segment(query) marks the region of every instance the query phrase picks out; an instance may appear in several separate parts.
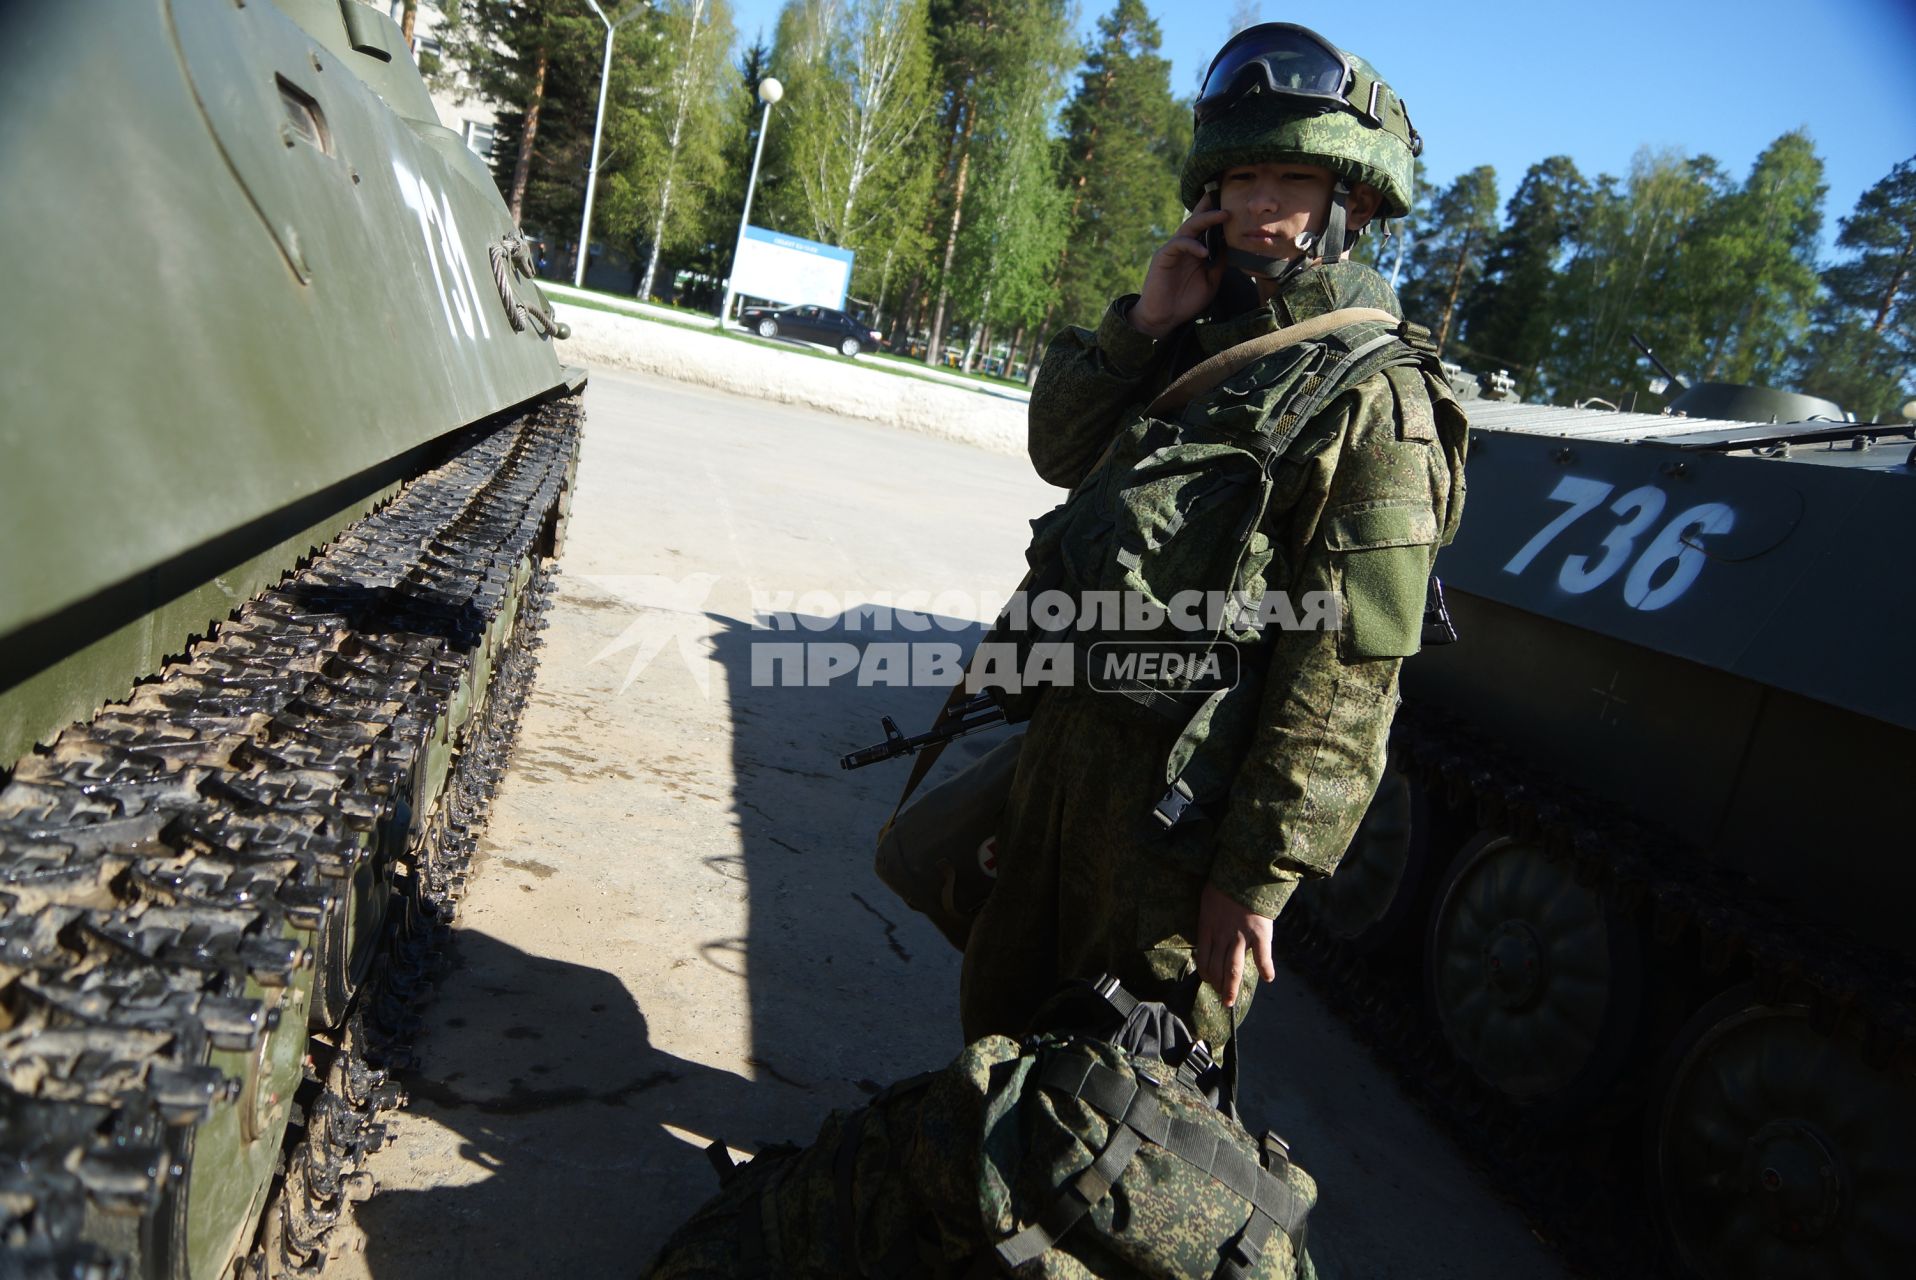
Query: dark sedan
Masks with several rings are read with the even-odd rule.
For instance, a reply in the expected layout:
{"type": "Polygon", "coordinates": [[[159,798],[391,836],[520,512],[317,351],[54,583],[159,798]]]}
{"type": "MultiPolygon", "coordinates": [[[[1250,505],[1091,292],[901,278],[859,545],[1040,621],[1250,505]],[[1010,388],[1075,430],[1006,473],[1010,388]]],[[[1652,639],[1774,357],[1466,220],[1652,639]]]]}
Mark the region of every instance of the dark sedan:
{"type": "Polygon", "coordinates": [[[882,336],[851,316],[839,310],[808,304],[781,308],[747,307],[740,312],[740,323],[767,338],[783,336],[827,345],[849,358],[862,351],[881,349],[882,336]]]}

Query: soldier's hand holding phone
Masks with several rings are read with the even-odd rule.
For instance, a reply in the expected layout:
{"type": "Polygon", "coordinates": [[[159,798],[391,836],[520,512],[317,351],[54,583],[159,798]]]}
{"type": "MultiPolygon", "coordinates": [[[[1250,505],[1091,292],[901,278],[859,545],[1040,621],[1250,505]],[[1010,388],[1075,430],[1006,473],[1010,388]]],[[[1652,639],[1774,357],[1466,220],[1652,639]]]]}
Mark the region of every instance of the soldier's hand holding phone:
{"type": "Polygon", "coordinates": [[[1171,239],[1156,251],[1146,271],[1138,300],[1132,307],[1128,317],[1133,328],[1153,338],[1163,338],[1178,325],[1199,315],[1209,306],[1221,282],[1225,268],[1222,231],[1230,215],[1216,207],[1216,193],[1207,191],[1171,239]]]}

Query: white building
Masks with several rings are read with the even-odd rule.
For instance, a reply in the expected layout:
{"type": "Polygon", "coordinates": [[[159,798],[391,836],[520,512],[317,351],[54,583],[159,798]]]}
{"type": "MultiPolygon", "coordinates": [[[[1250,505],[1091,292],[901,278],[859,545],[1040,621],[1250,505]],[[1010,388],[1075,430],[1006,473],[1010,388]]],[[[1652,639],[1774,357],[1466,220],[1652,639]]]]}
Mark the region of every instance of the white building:
{"type": "MultiPolygon", "coordinates": [[[[440,37],[447,22],[447,0],[418,0],[414,32],[414,59],[425,58],[427,67],[438,63],[438,73],[429,79],[432,100],[444,125],[459,132],[469,148],[485,160],[491,161],[497,111],[473,92],[461,69],[445,65],[440,37]]],[[[403,23],[405,0],[360,0],[370,6],[389,12],[395,22],[403,23]]],[[[456,10],[458,0],[451,0],[450,7],[456,10]]]]}

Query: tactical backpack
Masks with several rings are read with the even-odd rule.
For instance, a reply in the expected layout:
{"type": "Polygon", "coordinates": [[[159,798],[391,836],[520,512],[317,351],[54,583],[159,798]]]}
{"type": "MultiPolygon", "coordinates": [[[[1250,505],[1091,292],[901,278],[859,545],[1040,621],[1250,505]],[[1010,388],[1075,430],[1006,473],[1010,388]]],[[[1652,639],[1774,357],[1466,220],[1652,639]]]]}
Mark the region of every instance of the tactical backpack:
{"type": "MultiPolygon", "coordinates": [[[[1450,454],[1459,491],[1467,423],[1445,390],[1440,367],[1421,330],[1373,308],[1329,312],[1232,348],[1195,367],[1120,426],[1104,455],[1063,504],[1033,522],[1028,591],[1061,590],[1079,601],[1110,592],[1162,616],[1155,629],[1140,630],[1129,608],[1116,629],[1079,611],[1068,628],[1046,633],[1035,611],[1024,631],[994,633],[1027,648],[1066,641],[1074,647],[1082,683],[1095,674],[1084,667],[1100,644],[1188,644],[1200,656],[1226,646],[1252,645],[1260,638],[1273,550],[1265,530],[1279,461],[1304,462],[1333,441],[1329,434],[1305,430],[1331,401],[1379,373],[1430,388],[1439,445],[1450,454]],[[1178,627],[1178,598],[1216,598],[1220,592],[1229,607],[1205,612],[1196,631],[1178,627]]],[[[1113,680],[1107,671],[1097,683],[1178,725],[1179,734],[1165,764],[1166,790],[1152,814],[1166,827],[1176,825],[1194,805],[1220,802],[1254,731],[1262,672],[1256,661],[1224,671],[1193,661],[1178,669],[1145,670],[1113,680]]],[[[1439,529],[1428,511],[1369,512],[1378,528],[1359,531],[1376,546],[1427,546],[1447,541],[1454,528],[1439,529]],[[1383,518],[1395,516],[1403,528],[1382,528],[1383,518]]]]}
{"type": "Polygon", "coordinates": [[[1305,1222],[1317,1190],[1274,1134],[1255,1141],[1204,1092],[1216,1070],[1207,1051],[1162,1004],[1139,1004],[1105,979],[1096,992],[1131,1009],[1123,1029],[1109,1038],[1062,1031],[1018,1042],[996,1035],[973,1043],[945,1070],[895,1084],[862,1110],[829,1116],[811,1147],[769,1149],[739,1169],[723,1171],[724,1188],[669,1239],[648,1274],[651,1280],[744,1280],[748,1277],[833,1280],[851,1276],[969,1280],[1005,1275],[1072,1280],[1280,1280],[1313,1276],[1304,1247],[1305,1222]]]}
{"type": "MultiPolygon", "coordinates": [[[[1182,591],[1221,592],[1246,611],[1262,610],[1272,550],[1262,525],[1273,489],[1273,467],[1296,446],[1306,452],[1327,442],[1298,439],[1312,418],[1338,396],[1382,370],[1394,378],[1432,373],[1437,433],[1460,486],[1467,421],[1448,394],[1426,332],[1380,309],[1354,308],[1330,311],[1225,350],[1186,372],[1118,430],[1105,452],[1063,504],[1034,521],[1028,572],[1018,591],[1125,592],[1164,608],[1182,591]]],[[[1016,769],[1020,738],[1012,738],[908,804],[940,755],[942,743],[921,750],[879,838],[874,868],[881,879],[960,950],[993,885],[992,842],[1016,769]]],[[[1236,672],[1236,690],[1206,685],[1195,663],[1179,676],[1120,679],[1116,692],[1180,725],[1153,817],[1166,828],[1219,801],[1253,730],[1262,672],[1253,663],[1236,672]]],[[[1014,645],[1022,658],[1037,644],[1071,641],[1082,660],[1100,640],[1174,639],[1203,649],[1254,642],[1258,632],[1225,616],[1215,630],[1112,636],[1075,624],[1062,632],[1015,626],[1003,615],[984,641],[1014,645]]],[[[1455,640],[1436,578],[1431,578],[1422,632],[1425,645],[1455,640]]],[[[1038,692],[1028,689],[997,697],[1013,724],[1030,716],[1038,692]]],[[[1452,496],[1452,528],[1428,530],[1428,541],[1449,540],[1459,502],[1452,496]]],[[[941,720],[967,692],[962,680],[940,713],[941,720]]]]}

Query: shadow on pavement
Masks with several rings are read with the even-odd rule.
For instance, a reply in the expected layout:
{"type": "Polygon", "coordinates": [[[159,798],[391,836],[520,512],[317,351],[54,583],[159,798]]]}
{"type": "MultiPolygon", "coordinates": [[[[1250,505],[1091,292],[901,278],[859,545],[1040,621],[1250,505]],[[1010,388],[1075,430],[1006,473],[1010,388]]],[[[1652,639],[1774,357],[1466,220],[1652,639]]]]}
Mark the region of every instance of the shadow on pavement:
{"type": "Polygon", "coordinates": [[[528,954],[477,930],[455,929],[450,956],[459,984],[436,999],[432,1019],[416,1045],[423,1065],[401,1079],[412,1099],[403,1117],[411,1142],[443,1143],[449,1156],[456,1149],[464,1182],[425,1189],[387,1188],[357,1209],[369,1272],[381,1280],[429,1274],[511,1277],[636,1275],[657,1244],[642,1237],[632,1206],[651,1190],[665,1185],[691,1191],[694,1204],[717,1185],[700,1147],[671,1135],[664,1124],[744,1145],[765,1117],[755,1097],[763,1089],[735,1076],[679,1059],[651,1047],[644,1015],[618,978],[603,971],[528,954]]]}
{"type": "MultiPolygon", "coordinates": [[[[858,608],[834,617],[787,617],[779,630],[722,618],[712,646],[730,689],[735,807],[749,904],[749,936],[727,963],[743,961],[747,972],[755,1066],[764,1077],[809,1095],[805,1132],[784,1135],[805,1141],[829,1107],[858,1105],[885,1083],[947,1062],[961,1046],[956,1010],[958,955],[936,931],[897,900],[871,870],[875,839],[910,768],[905,759],[847,772],[838,765],[840,755],[882,739],[881,716],[891,715],[908,735],[925,729],[942,703],[951,680],[892,685],[869,682],[889,657],[900,681],[936,647],[962,662],[983,632],[981,625],[915,615],[928,629],[911,631],[884,610],[858,608]],[[831,664],[855,660],[861,666],[822,682],[831,664]]],[[[955,743],[933,779],[989,748],[995,737],[989,731],[955,743]]]]}

